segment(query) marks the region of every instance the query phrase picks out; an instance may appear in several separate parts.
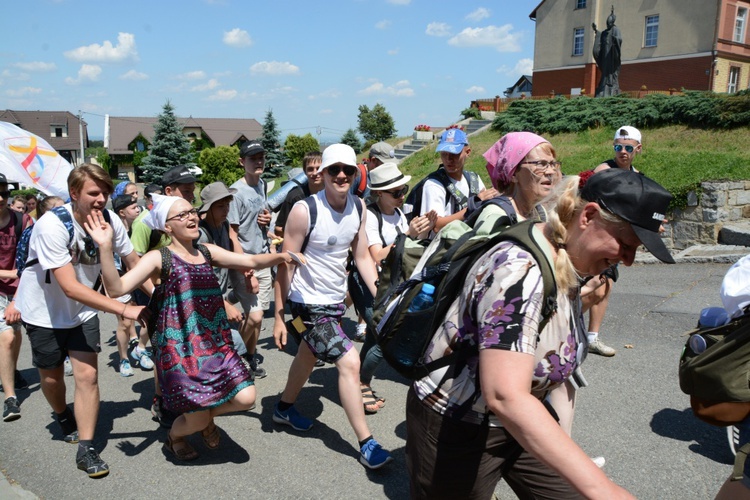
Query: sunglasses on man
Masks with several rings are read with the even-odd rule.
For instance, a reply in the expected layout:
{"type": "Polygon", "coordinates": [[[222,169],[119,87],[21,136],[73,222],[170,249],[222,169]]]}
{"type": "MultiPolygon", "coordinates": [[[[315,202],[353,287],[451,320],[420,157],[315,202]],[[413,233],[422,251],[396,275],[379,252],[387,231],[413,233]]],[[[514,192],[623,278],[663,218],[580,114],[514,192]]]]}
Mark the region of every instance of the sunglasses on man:
{"type": "Polygon", "coordinates": [[[336,177],[342,170],[347,177],[355,175],[358,170],[356,166],[348,165],[340,165],[332,165],[325,168],[332,177],[336,177]]]}
{"type": "Polygon", "coordinates": [[[620,153],[624,148],[627,153],[631,153],[634,151],[635,147],[631,145],[627,145],[618,144],[614,145],[614,151],[620,153]]]}

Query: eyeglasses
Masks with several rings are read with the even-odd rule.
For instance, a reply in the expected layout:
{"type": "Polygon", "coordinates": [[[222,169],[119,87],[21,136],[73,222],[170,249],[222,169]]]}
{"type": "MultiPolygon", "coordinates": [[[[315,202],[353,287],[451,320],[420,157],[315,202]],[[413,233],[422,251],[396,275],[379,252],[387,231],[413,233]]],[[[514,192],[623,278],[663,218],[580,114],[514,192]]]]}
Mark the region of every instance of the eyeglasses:
{"type": "Polygon", "coordinates": [[[0,197],[8,199],[10,197],[11,193],[11,191],[7,190],[9,191],[0,191],[0,197]]]}
{"type": "Polygon", "coordinates": [[[555,171],[559,171],[561,166],[561,162],[557,161],[537,160],[528,161],[522,162],[522,164],[535,166],[531,169],[535,174],[539,175],[543,174],[548,168],[552,168],[555,171]]]}
{"type": "Polygon", "coordinates": [[[331,176],[336,177],[342,170],[346,176],[351,176],[355,175],[358,169],[356,166],[348,165],[331,165],[326,169],[331,176]]]}
{"type": "Polygon", "coordinates": [[[197,216],[198,212],[197,213],[197,209],[194,208],[188,211],[183,211],[172,217],[166,219],[166,221],[169,221],[177,219],[178,221],[182,222],[186,220],[191,216],[197,216]]]}
{"type": "Polygon", "coordinates": [[[394,198],[397,199],[405,196],[409,190],[409,186],[404,186],[400,189],[395,191],[385,191],[383,192],[387,193],[394,198]]]}
{"type": "Polygon", "coordinates": [[[614,144],[614,151],[620,153],[624,148],[627,153],[631,153],[634,151],[635,147],[631,145],[614,144]]]}

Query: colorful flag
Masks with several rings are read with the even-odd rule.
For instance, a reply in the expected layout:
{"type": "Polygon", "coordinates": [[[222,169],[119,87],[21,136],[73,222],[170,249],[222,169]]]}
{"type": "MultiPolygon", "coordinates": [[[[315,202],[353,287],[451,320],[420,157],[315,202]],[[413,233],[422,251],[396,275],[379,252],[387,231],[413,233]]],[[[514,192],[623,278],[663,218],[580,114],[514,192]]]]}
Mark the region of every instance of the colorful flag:
{"type": "Polygon", "coordinates": [[[65,200],[69,199],[67,180],[69,174],[73,168],[68,161],[62,157],[42,138],[10,123],[0,121],[0,172],[4,174],[8,180],[30,185],[49,195],[59,196],[65,200]]]}

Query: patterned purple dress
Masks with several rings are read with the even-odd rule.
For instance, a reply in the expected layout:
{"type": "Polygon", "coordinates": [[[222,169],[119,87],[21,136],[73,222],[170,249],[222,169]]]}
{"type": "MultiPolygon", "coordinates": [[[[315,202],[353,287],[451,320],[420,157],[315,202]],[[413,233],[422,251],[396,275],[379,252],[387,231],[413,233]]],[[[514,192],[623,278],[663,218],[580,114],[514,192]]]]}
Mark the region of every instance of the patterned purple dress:
{"type": "Polygon", "coordinates": [[[253,384],[247,368],[235,351],[219,285],[210,263],[194,264],[186,262],[171,252],[172,269],[164,283],[155,289],[153,298],[157,312],[155,331],[153,338],[157,371],[163,395],[163,404],[169,410],[179,413],[198,411],[218,406],[228,401],[242,389],[253,384]]]}

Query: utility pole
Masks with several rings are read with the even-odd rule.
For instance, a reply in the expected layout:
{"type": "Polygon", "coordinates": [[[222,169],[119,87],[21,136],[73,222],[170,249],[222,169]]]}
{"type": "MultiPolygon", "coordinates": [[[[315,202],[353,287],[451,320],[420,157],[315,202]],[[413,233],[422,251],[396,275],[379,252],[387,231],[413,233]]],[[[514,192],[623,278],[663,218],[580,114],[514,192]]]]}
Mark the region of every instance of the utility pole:
{"type": "Polygon", "coordinates": [[[79,167],[84,161],[84,139],[83,135],[82,116],[81,109],[78,113],[79,125],[80,150],[80,156],[78,164],[79,167]]]}

